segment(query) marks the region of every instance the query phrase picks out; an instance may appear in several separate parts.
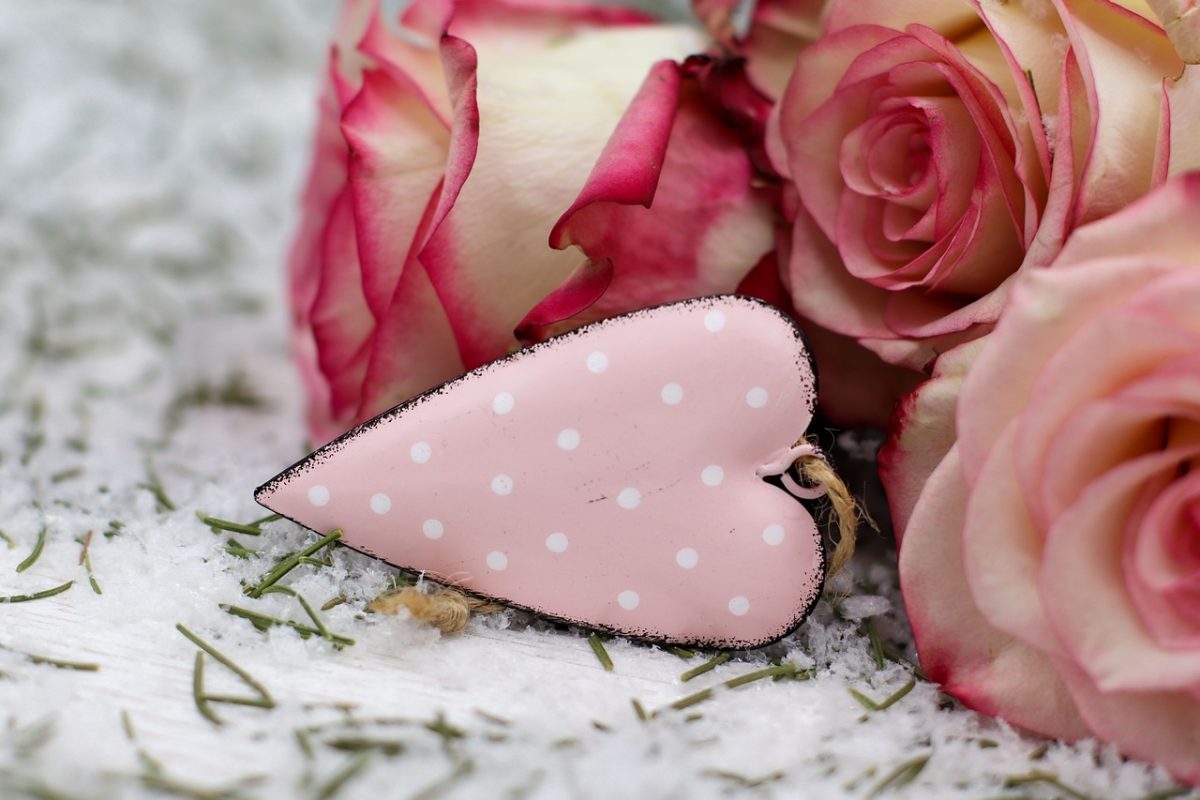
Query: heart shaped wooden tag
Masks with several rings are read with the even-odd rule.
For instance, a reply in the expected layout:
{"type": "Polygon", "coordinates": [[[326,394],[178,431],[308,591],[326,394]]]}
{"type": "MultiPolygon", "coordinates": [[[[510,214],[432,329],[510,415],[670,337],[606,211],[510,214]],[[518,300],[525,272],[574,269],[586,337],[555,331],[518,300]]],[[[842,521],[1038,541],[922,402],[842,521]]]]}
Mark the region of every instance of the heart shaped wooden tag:
{"type": "Polygon", "coordinates": [[[289,468],[256,491],[259,503],[316,531],[343,530],[345,544],[395,565],[412,569],[476,594],[573,623],[655,641],[737,648],[758,646],[785,635],[802,621],[819,595],[825,569],[821,540],[812,516],[792,496],[762,476],[782,472],[811,419],[816,396],[815,373],[799,330],[779,311],[750,297],[720,296],[680,302],[598,322],[485,365],[366,422],[289,468]]]}

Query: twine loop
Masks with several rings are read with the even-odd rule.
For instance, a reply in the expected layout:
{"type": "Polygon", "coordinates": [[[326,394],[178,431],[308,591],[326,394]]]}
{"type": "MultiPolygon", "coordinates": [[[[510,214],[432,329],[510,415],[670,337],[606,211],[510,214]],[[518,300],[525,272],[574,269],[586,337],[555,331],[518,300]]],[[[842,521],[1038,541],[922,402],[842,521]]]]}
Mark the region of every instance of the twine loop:
{"type": "Polygon", "coordinates": [[[859,514],[857,505],[851,493],[818,448],[802,437],[773,463],[761,466],[755,472],[760,477],[778,476],[786,491],[801,499],[813,500],[823,497],[827,499],[838,531],[838,536],[828,562],[827,579],[841,570],[855,552],[859,514]],[[791,474],[794,469],[805,483],[798,482],[791,474]]]}

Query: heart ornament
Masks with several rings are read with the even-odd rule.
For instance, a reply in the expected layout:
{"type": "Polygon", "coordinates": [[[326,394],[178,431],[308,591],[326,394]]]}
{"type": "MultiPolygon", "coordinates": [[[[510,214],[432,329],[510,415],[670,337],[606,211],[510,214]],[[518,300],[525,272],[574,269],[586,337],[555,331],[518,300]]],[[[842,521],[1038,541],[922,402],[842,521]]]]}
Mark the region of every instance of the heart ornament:
{"type": "Polygon", "coordinates": [[[360,425],[286,470],[256,491],[257,502],[316,531],[342,530],[345,545],[484,597],[572,623],[654,641],[733,648],[756,647],[785,635],[802,622],[820,594],[825,562],[820,536],[811,514],[770,475],[787,475],[815,406],[816,376],[800,331],[780,311],[750,297],[717,296],[668,304],[595,323],[482,366],[360,425]]]}

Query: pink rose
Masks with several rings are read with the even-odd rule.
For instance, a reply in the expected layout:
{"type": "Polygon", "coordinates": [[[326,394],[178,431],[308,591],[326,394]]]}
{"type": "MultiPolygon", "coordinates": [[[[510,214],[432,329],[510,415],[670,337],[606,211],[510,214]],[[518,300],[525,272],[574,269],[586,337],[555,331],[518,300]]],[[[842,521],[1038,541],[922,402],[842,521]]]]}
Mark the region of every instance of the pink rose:
{"type": "Polygon", "coordinates": [[[996,329],[940,378],[938,387],[906,408],[907,425],[889,454],[889,494],[899,482],[911,498],[925,471],[931,471],[908,516],[900,551],[901,582],[921,660],[929,675],[970,706],[1035,731],[1064,738],[1098,735],[1131,755],[1159,761],[1183,780],[1200,780],[1200,229],[1200,171],[1173,180],[1123,211],[1077,230],[1049,269],[1023,274],[996,329]],[[957,438],[944,424],[957,408],[957,438]]]}
{"type": "Polygon", "coordinates": [[[638,12],[561,0],[415,0],[402,15],[399,28],[381,17],[376,0],[347,0],[331,58],[328,87],[322,99],[315,158],[290,266],[296,348],[309,395],[313,438],[324,440],[396,403],[519,346],[515,327],[535,336],[603,295],[595,314],[692,294],[732,290],[771,247],[770,201],[751,186],[751,165],[740,143],[705,108],[683,61],[705,43],[693,29],[654,24],[638,12]]]}
{"type": "Polygon", "coordinates": [[[769,132],[768,148],[777,169],[791,180],[798,199],[788,275],[797,310],[821,325],[859,340],[892,363],[924,371],[937,354],[986,332],[996,322],[1016,273],[1051,262],[1073,228],[1114,212],[1147,192],[1168,173],[1200,165],[1193,137],[1182,132],[1197,123],[1195,89],[1176,82],[1185,66],[1158,25],[1107,0],[1004,3],[945,0],[913,4],[878,0],[844,0],[833,5],[822,38],[799,53],[794,73],[769,132]]]}

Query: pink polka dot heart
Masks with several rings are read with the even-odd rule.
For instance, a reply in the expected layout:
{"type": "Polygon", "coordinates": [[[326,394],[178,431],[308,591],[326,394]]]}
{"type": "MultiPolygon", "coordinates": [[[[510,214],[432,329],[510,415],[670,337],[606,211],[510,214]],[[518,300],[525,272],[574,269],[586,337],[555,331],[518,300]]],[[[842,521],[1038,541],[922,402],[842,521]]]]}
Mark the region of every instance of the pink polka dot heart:
{"type": "Polygon", "coordinates": [[[596,323],[482,367],[365,423],[277,476],[257,491],[258,502],[317,531],[342,530],[347,545],[485,596],[579,624],[657,641],[732,647],[758,646],[785,634],[802,620],[818,595],[824,571],[820,539],[811,516],[793,497],[755,474],[758,467],[779,462],[808,426],[815,399],[815,377],[800,334],[786,317],[758,300],[725,296],[681,302],[596,323]]]}

